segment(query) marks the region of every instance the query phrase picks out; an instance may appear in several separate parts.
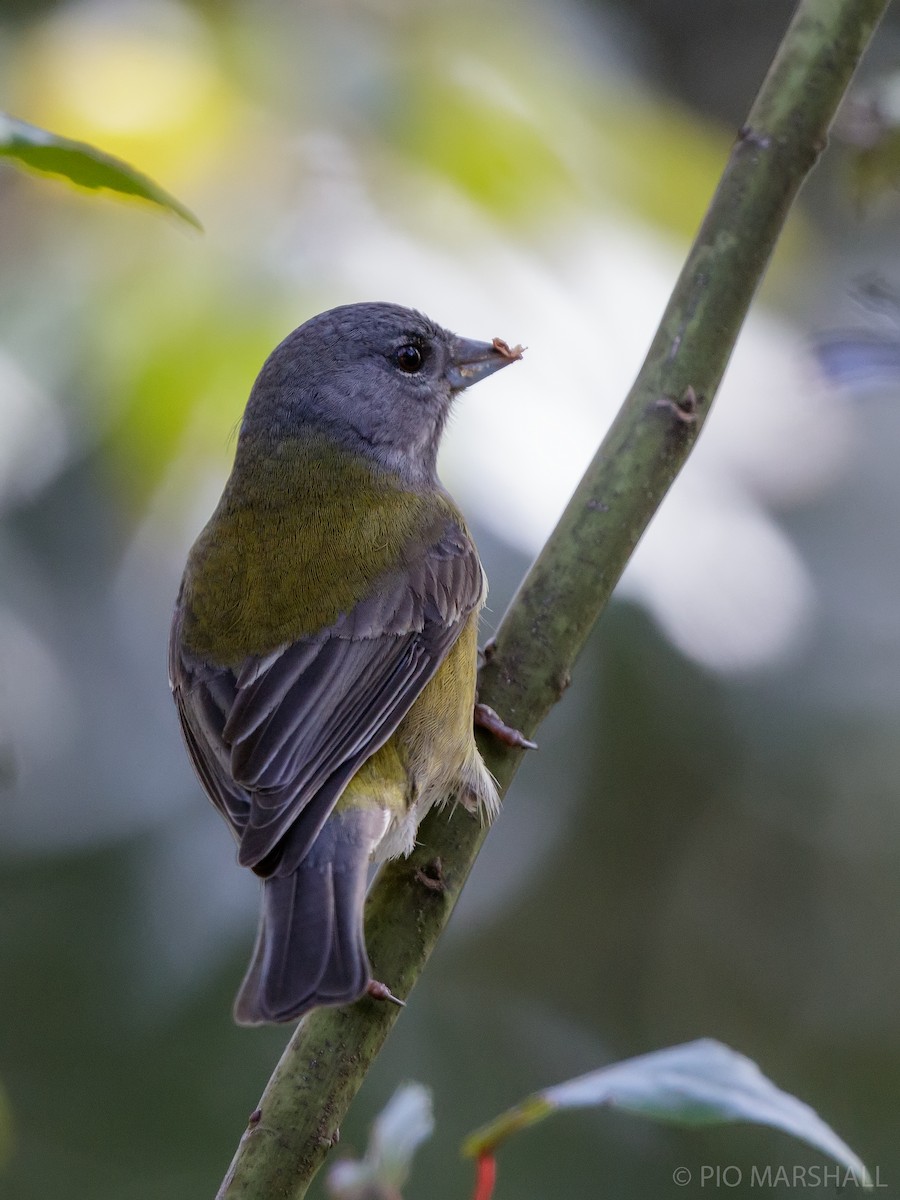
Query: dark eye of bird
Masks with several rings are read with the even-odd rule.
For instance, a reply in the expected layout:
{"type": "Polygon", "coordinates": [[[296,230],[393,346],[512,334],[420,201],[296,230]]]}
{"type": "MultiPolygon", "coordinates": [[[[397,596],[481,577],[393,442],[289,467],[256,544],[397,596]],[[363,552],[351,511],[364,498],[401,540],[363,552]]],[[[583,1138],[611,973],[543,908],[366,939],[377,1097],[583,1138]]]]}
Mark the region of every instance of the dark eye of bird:
{"type": "Polygon", "coordinates": [[[412,374],[420,370],[424,363],[425,356],[420,348],[412,344],[405,344],[397,349],[393,356],[393,360],[396,366],[406,373],[412,374]]]}

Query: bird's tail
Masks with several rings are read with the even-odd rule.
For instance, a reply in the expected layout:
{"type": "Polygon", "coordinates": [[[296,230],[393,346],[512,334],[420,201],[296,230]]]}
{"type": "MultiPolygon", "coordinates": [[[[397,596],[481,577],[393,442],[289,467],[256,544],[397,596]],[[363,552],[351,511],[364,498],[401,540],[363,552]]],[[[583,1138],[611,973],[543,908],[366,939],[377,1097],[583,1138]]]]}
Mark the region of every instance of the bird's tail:
{"type": "Polygon", "coordinates": [[[235,1021],[243,1025],[291,1021],[317,1005],[346,1003],[357,999],[365,990],[371,976],[363,935],[363,911],[368,863],[373,848],[384,832],[385,812],[377,809],[350,809],[331,813],[307,854],[290,873],[275,874],[264,880],[262,911],[254,953],[234,1006],[235,1021]]]}

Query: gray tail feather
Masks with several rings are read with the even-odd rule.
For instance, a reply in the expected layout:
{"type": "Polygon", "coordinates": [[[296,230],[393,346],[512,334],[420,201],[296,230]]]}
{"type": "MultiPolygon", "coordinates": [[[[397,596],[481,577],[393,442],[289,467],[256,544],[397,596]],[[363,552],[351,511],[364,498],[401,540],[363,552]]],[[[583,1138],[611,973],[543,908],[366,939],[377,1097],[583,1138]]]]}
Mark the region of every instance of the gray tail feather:
{"type": "Polygon", "coordinates": [[[316,1005],[348,1003],[363,994],[371,976],[363,935],[363,912],[369,856],[385,828],[383,811],[350,809],[331,814],[306,856],[289,875],[274,874],[264,881],[262,913],[253,957],[235,1002],[234,1013],[237,1023],[249,1025],[294,1020],[316,1005]]]}

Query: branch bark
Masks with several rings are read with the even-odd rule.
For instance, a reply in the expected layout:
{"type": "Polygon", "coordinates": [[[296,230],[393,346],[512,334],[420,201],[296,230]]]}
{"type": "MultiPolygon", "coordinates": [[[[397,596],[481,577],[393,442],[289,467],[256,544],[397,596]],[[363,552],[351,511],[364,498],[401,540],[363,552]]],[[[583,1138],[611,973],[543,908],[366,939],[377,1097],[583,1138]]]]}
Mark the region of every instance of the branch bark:
{"type": "MultiPolygon", "coordinates": [[[[637,379],[549,541],[527,575],[501,623],[493,651],[481,674],[480,698],[529,736],[564,691],[572,666],[646,526],[687,457],[703,425],[743,321],[794,198],[825,144],[828,127],[888,0],[802,0],[741,132],[637,379]]],[[[316,1009],[300,1023],[273,1074],[218,1193],[218,1200],[299,1200],[324,1159],[348,1106],[399,1013],[393,1006],[365,999],[349,1007],[316,1009]]],[[[367,940],[374,973],[403,998],[410,993],[451,913],[487,831],[466,813],[432,813],[420,827],[419,844],[410,858],[385,865],[372,888],[366,907],[367,940]]],[[[504,793],[514,775],[522,754],[484,738],[481,750],[504,793]]]]}

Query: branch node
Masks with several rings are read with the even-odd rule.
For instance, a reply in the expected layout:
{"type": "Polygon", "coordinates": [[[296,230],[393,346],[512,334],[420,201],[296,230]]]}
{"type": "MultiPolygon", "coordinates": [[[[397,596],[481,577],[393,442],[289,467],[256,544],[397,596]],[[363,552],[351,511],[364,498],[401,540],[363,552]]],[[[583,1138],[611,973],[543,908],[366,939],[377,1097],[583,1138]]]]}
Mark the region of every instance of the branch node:
{"type": "Polygon", "coordinates": [[[443,874],[443,864],[440,857],[435,857],[423,867],[416,870],[414,876],[417,882],[430,891],[438,893],[446,892],[446,886],[443,874]]]}
{"type": "Polygon", "coordinates": [[[749,124],[745,124],[738,130],[738,140],[742,142],[754,145],[760,149],[767,150],[772,146],[773,140],[771,136],[760,131],[754,130],[749,124]]]}
{"type": "Polygon", "coordinates": [[[479,670],[492,660],[496,652],[496,640],[492,637],[479,649],[478,656],[478,666],[479,670]]]}
{"type": "Polygon", "coordinates": [[[699,416],[700,399],[692,385],[688,385],[678,398],[664,396],[656,400],[656,408],[669,410],[682,424],[692,424],[696,422],[699,416]]]}
{"type": "Polygon", "coordinates": [[[368,983],[365,994],[377,1001],[391,1003],[398,1007],[405,1007],[405,1002],[393,994],[390,990],[387,985],[377,980],[372,979],[368,983]]]}

